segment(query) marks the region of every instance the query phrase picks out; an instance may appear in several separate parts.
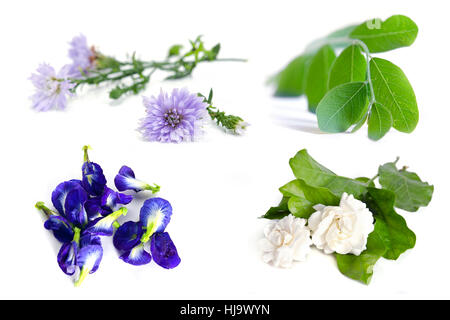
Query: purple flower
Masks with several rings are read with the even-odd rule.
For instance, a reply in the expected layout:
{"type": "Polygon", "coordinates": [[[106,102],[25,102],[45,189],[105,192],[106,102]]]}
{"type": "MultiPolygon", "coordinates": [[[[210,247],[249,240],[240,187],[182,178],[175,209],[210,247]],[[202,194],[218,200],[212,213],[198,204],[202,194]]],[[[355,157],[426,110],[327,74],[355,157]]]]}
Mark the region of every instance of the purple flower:
{"type": "Polygon", "coordinates": [[[129,251],[139,244],[141,242],[141,238],[144,232],[142,226],[139,222],[128,221],[119,227],[116,231],[113,238],[113,243],[117,250],[129,251]]]}
{"type": "Polygon", "coordinates": [[[151,254],[155,262],[162,267],[167,269],[171,269],[176,267],[180,264],[181,260],[179,256],[176,248],[168,233],[166,232],[158,232],[153,235],[151,241],[151,254]]]}
{"type": "Polygon", "coordinates": [[[144,265],[150,263],[152,259],[151,255],[144,249],[144,244],[139,244],[130,250],[123,253],[119,258],[121,259],[125,262],[136,266],[144,265]]]}
{"type": "Polygon", "coordinates": [[[75,273],[76,269],[78,246],[76,242],[74,241],[70,242],[64,243],[61,247],[57,257],[57,260],[60,267],[63,272],[68,275],[72,275],[75,273]]]}
{"type": "Polygon", "coordinates": [[[161,90],[158,97],[153,96],[150,98],[144,97],[143,101],[147,114],[145,118],[141,119],[141,123],[139,129],[142,132],[144,139],[151,141],[167,142],[178,143],[184,141],[194,141],[202,132],[201,128],[203,120],[207,114],[206,108],[207,104],[203,102],[203,98],[199,97],[195,94],[190,94],[186,88],[181,89],[174,89],[170,96],[161,90]]]}
{"type": "Polygon", "coordinates": [[[74,37],[70,43],[69,56],[73,62],[70,67],[70,71],[73,76],[79,76],[86,72],[90,69],[94,67],[94,63],[96,57],[94,49],[88,46],[86,37],[81,34],[81,35],[74,37]]]}
{"type": "Polygon", "coordinates": [[[34,95],[31,97],[32,101],[32,107],[38,111],[47,111],[54,108],[57,109],[65,109],[67,104],[67,96],[72,96],[73,94],[70,90],[76,85],[67,79],[70,75],[70,66],[64,66],[57,74],[53,67],[47,64],[42,64],[36,69],[37,73],[33,73],[29,78],[35,87],[36,91],[34,95]]]}
{"type": "Polygon", "coordinates": [[[135,192],[139,192],[145,190],[149,190],[153,193],[159,192],[160,188],[158,185],[152,186],[147,183],[142,181],[135,178],[135,175],[132,169],[126,166],[122,166],[115,178],[114,181],[116,188],[120,191],[130,190],[134,190],[135,192]]]}

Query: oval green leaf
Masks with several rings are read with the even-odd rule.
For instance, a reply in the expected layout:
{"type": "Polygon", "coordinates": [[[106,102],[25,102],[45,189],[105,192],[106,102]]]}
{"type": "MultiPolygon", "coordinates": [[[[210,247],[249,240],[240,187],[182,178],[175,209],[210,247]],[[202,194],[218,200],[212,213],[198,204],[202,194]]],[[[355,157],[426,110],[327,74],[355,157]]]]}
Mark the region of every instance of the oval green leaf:
{"type": "Polygon", "coordinates": [[[376,141],[380,139],[389,131],[393,124],[392,116],[388,109],[383,106],[382,104],[378,103],[374,103],[372,106],[368,122],[368,134],[369,138],[376,141]]]}
{"type": "Polygon", "coordinates": [[[419,113],[416,98],[412,87],[404,73],[399,67],[388,61],[380,58],[372,58],[370,62],[371,79],[373,86],[376,100],[389,110],[392,116],[393,122],[393,127],[399,131],[409,133],[413,131],[417,125],[419,117],[419,113]]]}
{"type": "Polygon", "coordinates": [[[351,38],[358,39],[364,42],[372,53],[384,52],[403,47],[409,46],[414,43],[418,33],[418,27],[410,18],[400,15],[393,15],[384,22],[379,19],[369,20],[355,28],[350,35],[351,38]]]}
{"type": "Polygon", "coordinates": [[[307,72],[307,79],[306,83],[305,92],[308,98],[309,108],[310,111],[315,112],[317,106],[327,91],[328,85],[328,81],[330,69],[336,57],[336,56],[331,46],[327,45],[319,49],[313,58],[307,72]]]}
{"type": "Polygon", "coordinates": [[[352,82],[365,81],[366,79],[366,74],[367,62],[358,45],[352,45],[343,50],[342,52],[334,62],[330,72],[328,88],[331,89],[341,84],[352,82]]]}
{"type": "Polygon", "coordinates": [[[275,93],[276,96],[287,97],[301,96],[305,90],[306,77],[306,73],[311,57],[301,55],[292,60],[278,75],[275,80],[277,83],[277,89],[275,93]]]}
{"type": "Polygon", "coordinates": [[[367,96],[368,98],[367,86],[365,82],[355,82],[343,84],[330,90],[320,102],[317,108],[317,113],[318,123],[320,130],[331,133],[344,132],[354,124],[358,122],[363,116],[367,109],[368,105],[367,96]]]}

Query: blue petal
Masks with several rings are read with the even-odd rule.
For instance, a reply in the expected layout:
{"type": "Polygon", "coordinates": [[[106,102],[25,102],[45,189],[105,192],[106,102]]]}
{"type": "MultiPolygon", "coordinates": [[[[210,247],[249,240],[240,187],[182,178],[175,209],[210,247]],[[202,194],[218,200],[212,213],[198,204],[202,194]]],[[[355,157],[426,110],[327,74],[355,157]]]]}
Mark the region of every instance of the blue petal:
{"type": "Polygon", "coordinates": [[[148,183],[139,180],[135,178],[135,175],[132,169],[126,166],[122,166],[115,178],[114,180],[116,188],[120,191],[130,190],[134,190],[136,192],[143,191],[141,190],[146,190],[150,187],[148,183]]]}
{"type": "Polygon", "coordinates": [[[146,228],[146,233],[150,235],[156,232],[163,232],[170,221],[172,213],[172,208],[170,204],[167,200],[160,198],[152,198],[145,201],[140,211],[140,220],[144,228],[146,228]]]}
{"type": "Polygon", "coordinates": [[[119,204],[124,204],[124,205],[128,204],[133,200],[133,196],[120,193],[116,192],[115,191],[111,189],[106,187],[103,195],[101,198],[101,206],[110,208],[111,210],[115,210],[116,206],[119,204]]]}
{"type": "Polygon", "coordinates": [[[176,248],[168,233],[164,232],[165,233],[156,233],[152,236],[151,245],[151,253],[155,262],[162,267],[167,269],[171,269],[176,267],[180,264],[181,260],[179,256],[176,248]]]}
{"type": "Polygon", "coordinates": [[[93,162],[88,161],[83,163],[82,170],[82,175],[83,177],[82,182],[83,186],[88,193],[93,196],[99,196],[103,194],[106,184],[106,179],[104,175],[101,167],[97,164],[93,162]]]}
{"type": "Polygon", "coordinates": [[[56,239],[63,243],[68,243],[72,241],[74,236],[74,233],[69,223],[64,217],[58,216],[51,216],[45,221],[44,226],[47,230],[52,230],[54,235],[56,239]]]}
{"type": "Polygon", "coordinates": [[[58,254],[57,259],[59,265],[61,269],[65,274],[69,275],[73,275],[75,272],[76,268],[77,254],[78,248],[76,242],[72,241],[73,242],[64,243],[61,247],[58,254]]]}
{"type": "Polygon", "coordinates": [[[118,210],[108,215],[108,216],[96,219],[90,223],[88,227],[85,231],[94,235],[105,236],[109,236],[113,235],[114,231],[113,223],[122,215],[126,215],[127,210],[124,206],[118,210]]]}
{"type": "Polygon", "coordinates": [[[144,245],[140,244],[135,247],[121,255],[120,258],[121,259],[125,262],[136,266],[150,263],[152,258],[150,254],[146,251],[145,252],[144,245]]]}
{"type": "Polygon", "coordinates": [[[77,264],[80,268],[84,268],[87,273],[94,273],[98,268],[100,264],[103,255],[103,251],[102,246],[98,245],[89,245],[82,248],[78,251],[77,258],[77,264]]]}
{"type": "Polygon", "coordinates": [[[77,188],[70,191],[66,196],[64,205],[64,209],[67,219],[72,223],[78,227],[82,227],[86,225],[88,221],[87,214],[84,207],[84,204],[87,200],[87,195],[85,191],[80,188],[77,188]]]}
{"type": "Polygon", "coordinates": [[[101,203],[101,197],[96,197],[90,199],[86,201],[85,205],[85,209],[90,220],[92,220],[102,216],[106,216],[113,212],[114,211],[110,208],[106,206],[102,206],[101,203]]]}
{"type": "Polygon", "coordinates": [[[52,202],[55,208],[56,208],[60,215],[65,216],[66,216],[65,211],[65,201],[68,193],[75,189],[80,190],[80,192],[86,192],[81,187],[79,180],[70,180],[72,181],[67,181],[59,184],[52,193],[52,202]]]}
{"type": "Polygon", "coordinates": [[[101,241],[100,237],[97,236],[92,234],[85,231],[84,231],[81,236],[80,241],[80,248],[81,248],[92,245],[97,245],[101,246],[101,241]]]}
{"type": "Polygon", "coordinates": [[[139,243],[143,233],[142,225],[138,222],[128,221],[119,227],[116,231],[113,238],[113,244],[118,250],[129,251],[139,243]]]}

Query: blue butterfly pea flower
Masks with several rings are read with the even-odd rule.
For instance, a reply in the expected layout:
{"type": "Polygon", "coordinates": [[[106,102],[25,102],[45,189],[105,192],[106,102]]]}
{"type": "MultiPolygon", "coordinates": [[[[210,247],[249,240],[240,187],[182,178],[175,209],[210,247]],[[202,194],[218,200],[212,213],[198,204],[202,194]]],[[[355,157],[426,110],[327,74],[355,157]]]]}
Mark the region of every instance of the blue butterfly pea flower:
{"type": "Polygon", "coordinates": [[[142,225],[145,230],[145,234],[143,235],[142,242],[147,242],[150,238],[155,232],[163,232],[170,221],[172,213],[172,208],[170,204],[167,200],[160,198],[152,198],[145,201],[140,211],[140,221],[142,225]]]}
{"type": "Polygon", "coordinates": [[[113,238],[113,243],[116,249],[124,251],[129,251],[139,244],[141,242],[141,238],[144,232],[141,223],[139,222],[128,221],[119,227],[116,231],[113,238]]]}
{"type": "Polygon", "coordinates": [[[82,198],[87,198],[86,191],[82,188],[79,180],[69,180],[71,181],[66,181],[59,184],[52,193],[51,199],[54,206],[60,215],[66,217],[65,206],[66,199],[68,194],[76,189],[80,193],[82,198]]]}
{"type": "Polygon", "coordinates": [[[77,261],[78,245],[76,241],[72,241],[70,242],[64,243],[61,247],[57,256],[57,260],[58,264],[63,272],[68,275],[72,275],[76,272],[77,261]]]}
{"type": "Polygon", "coordinates": [[[80,269],[80,274],[78,279],[75,283],[75,286],[79,286],[84,281],[88,274],[91,274],[97,271],[98,268],[102,259],[103,253],[103,248],[99,245],[94,244],[92,245],[88,245],[81,248],[78,252],[76,260],[77,261],[77,265],[80,269]]]}
{"type": "Polygon", "coordinates": [[[64,210],[66,218],[73,224],[78,227],[83,228],[88,222],[88,216],[85,210],[84,205],[88,198],[86,192],[80,188],[77,188],[67,193],[64,203],[64,210]]]}
{"type": "Polygon", "coordinates": [[[109,236],[113,235],[114,231],[114,225],[117,219],[122,215],[126,215],[128,210],[124,206],[118,210],[112,213],[105,217],[94,219],[96,220],[92,221],[85,231],[85,232],[90,233],[94,235],[105,236],[109,236]]]}
{"type": "Polygon", "coordinates": [[[135,192],[139,192],[145,190],[149,190],[153,193],[159,192],[160,188],[158,185],[152,186],[149,184],[135,178],[135,175],[132,169],[126,166],[122,166],[119,171],[114,180],[115,186],[119,191],[134,190],[135,192]]]}
{"type": "Polygon", "coordinates": [[[151,241],[150,249],[154,261],[163,268],[170,269],[177,267],[181,261],[176,248],[168,233],[166,232],[158,232],[153,235],[151,241]]]}
{"type": "Polygon", "coordinates": [[[83,146],[84,154],[84,162],[82,168],[82,184],[84,188],[90,195],[95,196],[100,196],[103,194],[106,184],[106,179],[104,175],[101,167],[96,163],[90,161],[88,156],[88,152],[89,146],[83,146]]]}
{"type": "Polygon", "coordinates": [[[133,196],[120,193],[113,190],[107,187],[106,186],[104,194],[102,195],[100,203],[101,207],[106,208],[104,207],[111,209],[111,210],[115,210],[116,206],[120,204],[124,204],[124,205],[128,204],[133,200],[133,196]]]}
{"type": "Polygon", "coordinates": [[[136,266],[143,265],[150,263],[152,259],[151,255],[144,249],[144,244],[142,243],[136,246],[130,250],[127,251],[122,254],[119,258],[123,260],[125,262],[136,266]]]}
{"type": "Polygon", "coordinates": [[[71,225],[70,224],[64,217],[54,215],[49,217],[47,217],[49,218],[45,221],[44,226],[47,230],[51,230],[57,240],[63,243],[66,243],[71,242],[74,236],[74,232],[71,225]]]}

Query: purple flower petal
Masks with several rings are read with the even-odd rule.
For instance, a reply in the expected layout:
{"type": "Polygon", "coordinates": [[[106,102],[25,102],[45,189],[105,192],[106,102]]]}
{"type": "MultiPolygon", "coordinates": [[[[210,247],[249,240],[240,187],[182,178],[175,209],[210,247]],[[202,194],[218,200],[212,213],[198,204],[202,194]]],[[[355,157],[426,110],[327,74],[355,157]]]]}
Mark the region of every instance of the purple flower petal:
{"type": "Polygon", "coordinates": [[[128,251],[127,251],[120,256],[120,259],[127,263],[138,266],[150,263],[152,258],[150,254],[146,251],[145,252],[144,245],[142,244],[138,244],[137,246],[128,251]]]}
{"type": "Polygon", "coordinates": [[[82,228],[88,223],[88,219],[87,214],[84,207],[84,204],[87,200],[87,195],[85,191],[80,188],[75,188],[68,193],[65,199],[64,206],[64,211],[68,220],[73,224],[78,227],[82,228]]]}
{"type": "Polygon", "coordinates": [[[129,251],[133,248],[140,243],[141,238],[143,234],[143,230],[141,224],[138,222],[128,221],[119,227],[116,231],[113,238],[113,243],[115,247],[119,250],[125,251],[129,251]]]}
{"type": "Polygon", "coordinates": [[[68,275],[72,275],[74,274],[76,269],[77,255],[78,248],[76,242],[72,241],[73,242],[64,243],[61,247],[57,257],[57,260],[60,267],[63,272],[68,275]]]}
{"type": "Polygon", "coordinates": [[[160,198],[152,198],[145,201],[140,211],[140,221],[142,225],[146,230],[147,237],[150,237],[153,233],[158,232],[163,232],[170,221],[172,213],[172,208],[170,204],[167,200],[160,198]]]}
{"type": "Polygon", "coordinates": [[[176,267],[180,264],[181,260],[179,256],[176,248],[168,233],[167,232],[161,233],[158,232],[153,235],[151,241],[151,253],[155,262],[162,267],[167,269],[171,269],[176,267]]]}
{"type": "Polygon", "coordinates": [[[102,169],[99,165],[93,162],[85,161],[82,167],[82,173],[83,177],[82,182],[85,189],[90,195],[95,196],[101,196],[103,193],[107,182],[102,169]]]}
{"type": "Polygon", "coordinates": [[[113,223],[122,215],[126,215],[127,210],[124,206],[118,210],[112,213],[105,217],[99,218],[91,222],[89,226],[85,231],[94,235],[105,236],[109,236],[113,235],[114,231],[113,223]]]}
{"type": "Polygon", "coordinates": [[[69,223],[64,217],[58,216],[51,216],[45,221],[44,226],[47,230],[52,230],[54,235],[57,240],[63,243],[68,243],[72,241],[74,234],[73,230],[69,223]]]}
{"type": "Polygon", "coordinates": [[[116,192],[110,188],[106,187],[103,195],[101,198],[101,206],[110,208],[111,210],[115,210],[116,206],[120,204],[124,204],[124,205],[128,204],[133,200],[133,196],[120,193],[116,192]]]}
{"type": "Polygon", "coordinates": [[[88,274],[94,273],[98,268],[102,259],[103,254],[103,250],[102,246],[98,245],[89,245],[82,248],[78,251],[77,258],[77,264],[80,269],[80,275],[78,279],[75,283],[75,286],[78,286],[84,281],[88,274]]]}
{"type": "MultiPolygon", "coordinates": [[[[66,216],[65,207],[65,203],[68,193],[72,191],[73,190],[79,190],[80,194],[81,193],[87,194],[84,190],[80,185],[79,180],[70,180],[72,181],[67,181],[59,184],[52,193],[52,202],[55,208],[56,208],[60,215],[65,216],[66,216]]],[[[85,197],[82,194],[81,197],[85,197]]]]}

